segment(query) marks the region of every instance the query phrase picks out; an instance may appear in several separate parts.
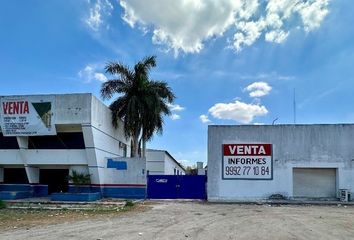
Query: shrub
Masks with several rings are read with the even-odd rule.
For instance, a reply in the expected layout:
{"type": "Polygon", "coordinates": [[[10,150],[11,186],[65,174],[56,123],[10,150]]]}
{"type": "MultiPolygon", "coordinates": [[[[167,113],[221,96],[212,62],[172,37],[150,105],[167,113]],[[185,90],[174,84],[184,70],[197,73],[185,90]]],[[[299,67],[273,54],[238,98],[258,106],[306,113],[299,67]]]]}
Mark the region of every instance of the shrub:
{"type": "Polygon", "coordinates": [[[125,207],[133,207],[134,206],[134,202],[130,200],[126,200],[125,205],[125,207]]]}
{"type": "Polygon", "coordinates": [[[74,170],[73,170],[69,176],[68,175],[68,180],[72,182],[75,185],[87,185],[91,183],[90,178],[91,175],[89,174],[84,173],[80,173],[74,170]]]}
{"type": "Polygon", "coordinates": [[[0,209],[6,208],[6,203],[4,201],[0,200],[0,209]]]}
{"type": "Polygon", "coordinates": [[[68,175],[68,180],[72,182],[75,186],[77,192],[79,191],[79,187],[83,185],[90,185],[91,183],[90,176],[92,175],[84,173],[80,173],[74,170],[73,170],[69,176],[68,175]]]}

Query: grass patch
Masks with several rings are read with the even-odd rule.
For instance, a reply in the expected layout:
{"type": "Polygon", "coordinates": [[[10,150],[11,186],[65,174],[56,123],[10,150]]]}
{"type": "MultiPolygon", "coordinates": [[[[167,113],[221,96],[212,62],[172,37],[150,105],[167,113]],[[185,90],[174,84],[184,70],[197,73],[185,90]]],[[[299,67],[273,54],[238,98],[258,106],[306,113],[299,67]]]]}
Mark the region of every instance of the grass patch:
{"type": "Polygon", "coordinates": [[[131,212],[144,211],[144,206],[138,205],[130,201],[126,201],[130,203],[124,205],[116,206],[98,206],[94,208],[80,210],[68,209],[55,210],[33,209],[10,209],[8,208],[0,210],[0,229],[25,228],[30,228],[35,226],[44,225],[56,224],[71,221],[79,221],[89,219],[106,219],[112,217],[117,217],[121,214],[125,214],[131,212]]]}
{"type": "Polygon", "coordinates": [[[4,201],[0,200],[0,209],[2,209],[6,208],[6,203],[4,201]]]}

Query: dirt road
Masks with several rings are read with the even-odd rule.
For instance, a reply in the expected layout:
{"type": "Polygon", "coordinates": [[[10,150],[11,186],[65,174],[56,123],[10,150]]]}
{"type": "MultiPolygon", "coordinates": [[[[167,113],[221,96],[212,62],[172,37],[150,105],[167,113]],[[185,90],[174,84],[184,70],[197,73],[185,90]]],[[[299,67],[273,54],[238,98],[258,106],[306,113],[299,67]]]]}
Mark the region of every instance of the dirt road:
{"type": "Polygon", "coordinates": [[[354,239],[354,207],[332,206],[280,206],[258,205],[216,204],[209,204],[193,202],[160,202],[149,205],[149,210],[142,212],[135,212],[119,216],[110,216],[106,218],[69,222],[54,225],[40,226],[28,229],[16,229],[0,233],[0,239],[24,239],[28,240],[33,239],[83,239],[87,240],[110,239],[147,239],[201,239],[215,239],[219,240],[230,239],[354,239]]]}

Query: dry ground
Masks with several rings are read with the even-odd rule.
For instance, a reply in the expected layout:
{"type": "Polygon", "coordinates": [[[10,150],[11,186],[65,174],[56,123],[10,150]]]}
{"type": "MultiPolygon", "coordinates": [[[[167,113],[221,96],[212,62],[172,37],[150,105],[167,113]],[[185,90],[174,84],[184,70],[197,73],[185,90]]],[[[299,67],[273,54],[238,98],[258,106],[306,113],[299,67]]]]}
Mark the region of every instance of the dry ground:
{"type": "Polygon", "coordinates": [[[281,206],[259,205],[217,204],[210,204],[195,202],[167,202],[155,202],[144,207],[139,207],[134,210],[117,215],[112,213],[106,214],[86,215],[88,219],[82,218],[66,218],[58,224],[48,223],[44,220],[36,227],[19,227],[15,229],[2,229],[0,233],[0,239],[28,239],[95,239],[165,239],[215,239],[219,240],[230,239],[354,239],[354,207],[334,206],[281,206]]]}
{"type": "Polygon", "coordinates": [[[25,229],[27,230],[34,227],[70,222],[73,222],[90,219],[98,219],[116,217],[130,212],[143,211],[147,208],[142,205],[137,205],[133,207],[118,207],[100,208],[85,210],[50,210],[18,209],[0,209],[0,233],[13,229],[27,228],[25,229]]]}

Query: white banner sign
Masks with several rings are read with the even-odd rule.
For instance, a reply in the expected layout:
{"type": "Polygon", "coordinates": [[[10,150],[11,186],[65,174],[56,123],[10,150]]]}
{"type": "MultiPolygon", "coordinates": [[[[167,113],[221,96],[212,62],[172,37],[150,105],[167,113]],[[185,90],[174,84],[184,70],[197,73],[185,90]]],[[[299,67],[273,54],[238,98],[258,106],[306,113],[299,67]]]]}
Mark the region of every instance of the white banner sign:
{"type": "Polygon", "coordinates": [[[222,179],[233,179],[256,180],[269,180],[273,179],[272,150],[272,144],[258,144],[223,144],[222,174],[222,179]]]}
{"type": "Polygon", "coordinates": [[[55,96],[13,96],[9,97],[1,97],[0,102],[0,120],[2,132],[4,136],[24,136],[47,135],[56,135],[56,130],[53,121],[54,117],[55,101],[55,96]]]}

